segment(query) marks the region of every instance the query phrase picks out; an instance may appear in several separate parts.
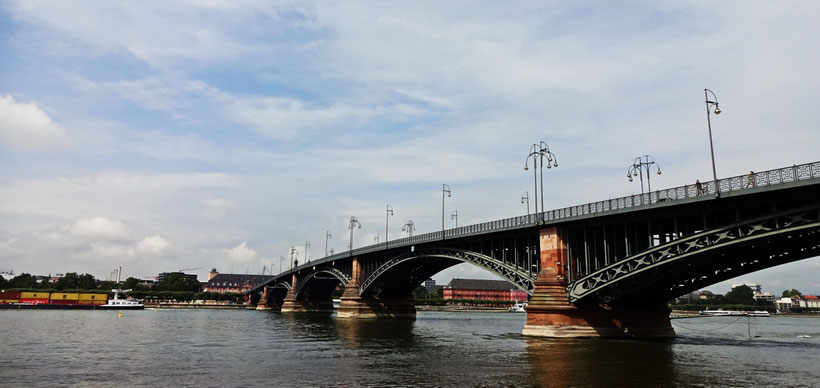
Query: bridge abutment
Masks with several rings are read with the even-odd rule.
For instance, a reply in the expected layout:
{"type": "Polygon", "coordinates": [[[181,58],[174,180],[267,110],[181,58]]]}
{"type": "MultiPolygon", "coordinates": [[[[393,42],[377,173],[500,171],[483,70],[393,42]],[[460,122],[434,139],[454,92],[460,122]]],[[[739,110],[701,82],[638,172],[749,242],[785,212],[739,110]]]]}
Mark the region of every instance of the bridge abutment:
{"type": "Polygon", "coordinates": [[[257,310],[269,310],[273,309],[268,305],[269,294],[269,290],[266,286],[264,289],[263,287],[263,294],[257,304],[256,309],[257,310]]]}
{"type": "Polygon", "coordinates": [[[352,279],[345,287],[337,313],[337,318],[372,319],[415,319],[416,315],[415,304],[412,299],[382,299],[363,297],[360,296],[361,273],[361,267],[357,257],[353,259],[352,279]]]}
{"type": "Polygon", "coordinates": [[[541,270],[534,284],[534,291],[527,308],[527,322],[521,334],[528,336],[555,337],[617,337],[666,338],[675,336],[669,317],[669,310],[662,306],[651,306],[636,308],[613,308],[602,306],[576,306],[570,303],[566,290],[566,270],[568,258],[563,229],[554,227],[540,231],[541,270]]]}

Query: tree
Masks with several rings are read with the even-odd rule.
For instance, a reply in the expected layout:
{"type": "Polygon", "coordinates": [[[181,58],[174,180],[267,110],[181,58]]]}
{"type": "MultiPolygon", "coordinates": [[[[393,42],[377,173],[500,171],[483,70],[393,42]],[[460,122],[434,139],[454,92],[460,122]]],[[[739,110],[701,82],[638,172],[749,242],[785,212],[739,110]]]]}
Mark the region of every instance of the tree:
{"type": "Polygon", "coordinates": [[[125,280],[123,287],[126,289],[136,289],[140,282],[140,280],[136,278],[132,277],[130,277],[125,280]]]}
{"type": "Polygon", "coordinates": [[[59,291],[63,290],[72,289],[78,289],[78,281],[79,277],[77,273],[73,272],[67,273],[56,282],[55,289],[59,291]]]}
{"type": "Polygon", "coordinates": [[[790,289],[792,290],[784,290],[782,293],[782,297],[787,298],[793,297],[796,296],[800,296],[802,295],[799,291],[795,289],[790,289]]]}
{"type": "Polygon", "coordinates": [[[84,290],[90,290],[97,289],[96,281],[94,276],[86,273],[87,274],[80,275],[77,280],[77,288],[84,290]]]}
{"type": "Polygon", "coordinates": [[[10,280],[10,288],[26,288],[28,289],[35,288],[37,283],[35,277],[28,273],[24,273],[17,276],[10,280]]]}
{"type": "Polygon", "coordinates": [[[726,303],[730,304],[753,305],[755,304],[754,297],[754,293],[751,288],[745,285],[736,286],[725,295],[725,299],[726,303]]]}
{"type": "Polygon", "coordinates": [[[190,278],[177,274],[171,274],[155,286],[153,290],[166,291],[186,291],[199,292],[201,289],[201,284],[195,279],[190,278]]]}

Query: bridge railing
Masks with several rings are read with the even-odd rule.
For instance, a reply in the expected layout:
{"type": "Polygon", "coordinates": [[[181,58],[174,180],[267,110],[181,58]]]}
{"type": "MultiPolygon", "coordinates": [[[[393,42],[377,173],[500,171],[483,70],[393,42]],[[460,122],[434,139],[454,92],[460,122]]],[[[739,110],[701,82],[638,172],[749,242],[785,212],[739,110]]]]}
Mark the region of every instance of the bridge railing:
{"type": "MultiPolygon", "coordinates": [[[[635,208],[670,201],[682,200],[697,197],[714,196],[716,187],[714,181],[702,182],[700,188],[693,184],[628,196],[546,211],[542,213],[519,216],[459,227],[443,231],[439,231],[388,241],[389,247],[405,246],[439,240],[445,238],[460,237],[542,224],[577,217],[635,208]]],[[[820,179],[820,161],[788,167],[720,179],[717,183],[721,193],[726,193],[753,189],[815,179],[820,179]]],[[[334,260],[381,250],[386,246],[384,242],[329,256],[320,260],[334,260]]]]}

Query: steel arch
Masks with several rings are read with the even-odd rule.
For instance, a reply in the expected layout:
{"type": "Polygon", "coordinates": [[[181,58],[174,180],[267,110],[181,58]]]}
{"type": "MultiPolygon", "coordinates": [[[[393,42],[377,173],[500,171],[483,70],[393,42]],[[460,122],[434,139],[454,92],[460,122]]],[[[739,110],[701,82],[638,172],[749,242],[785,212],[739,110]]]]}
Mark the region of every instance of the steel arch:
{"type": "Polygon", "coordinates": [[[334,277],[344,284],[346,284],[350,282],[352,278],[343,272],[336,268],[332,267],[323,267],[311,272],[304,277],[304,281],[298,283],[296,288],[295,293],[298,297],[305,285],[318,274],[323,273],[330,275],[334,277]]]}
{"type": "Polygon", "coordinates": [[[402,254],[388,261],[378,268],[361,284],[359,292],[360,296],[364,295],[378,278],[387,272],[392,268],[402,263],[421,258],[444,258],[451,259],[472,264],[487,270],[506,279],[520,289],[525,291],[531,296],[536,276],[531,277],[524,271],[515,270],[516,268],[493,258],[476,252],[452,248],[426,248],[402,254]]]}
{"type": "MultiPolygon", "coordinates": [[[[813,208],[778,213],[763,217],[737,223],[732,225],[701,232],[687,237],[681,238],[639,253],[605,267],[573,282],[567,288],[570,302],[577,303],[588,298],[600,295],[635,276],[650,271],[660,270],[666,265],[682,261],[710,251],[745,244],[816,229],[820,229],[820,210],[813,208]]],[[[601,301],[607,303],[612,301],[612,297],[599,297],[601,301]]],[[[691,274],[696,278],[703,274],[691,274]]],[[[743,265],[738,261],[736,265],[743,265]]]]}

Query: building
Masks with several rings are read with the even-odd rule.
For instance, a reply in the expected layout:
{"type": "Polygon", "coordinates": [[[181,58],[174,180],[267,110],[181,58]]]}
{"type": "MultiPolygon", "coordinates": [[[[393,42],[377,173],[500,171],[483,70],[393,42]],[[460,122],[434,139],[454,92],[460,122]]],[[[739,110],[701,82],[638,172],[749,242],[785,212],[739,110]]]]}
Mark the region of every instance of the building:
{"type": "Polygon", "coordinates": [[[428,291],[432,291],[436,289],[436,282],[434,279],[430,278],[429,278],[424,282],[424,286],[427,290],[428,291]]]}
{"type": "Polygon", "coordinates": [[[157,281],[158,283],[162,282],[168,277],[172,275],[177,275],[199,281],[198,280],[198,278],[196,274],[186,274],[182,272],[164,272],[158,274],[157,281]]]}
{"type": "Polygon", "coordinates": [[[220,274],[214,270],[209,275],[210,278],[203,288],[203,292],[230,293],[241,293],[251,289],[260,284],[275,277],[276,276],[264,275],[238,274],[220,274]]]}
{"type": "Polygon", "coordinates": [[[755,301],[761,300],[771,302],[775,302],[776,298],[773,294],[769,293],[755,293],[753,297],[755,301]]]}
{"type": "Polygon", "coordinates": [[[443,287],[443,299],[468,299],[491,300],[514,301],[523,301],[527,300],[527,295],[525,291],[520,290],[512,284],[506,281],[498,280],[463,279],[453,278],[448,285],[443,287]]]}
{"type": "Polygon", "coordinates": [[[816,309],[820,309],[820,298],[815,295],[802,295],[794,297],[796,300],[795,307],[809,308],[816,309]]]}

